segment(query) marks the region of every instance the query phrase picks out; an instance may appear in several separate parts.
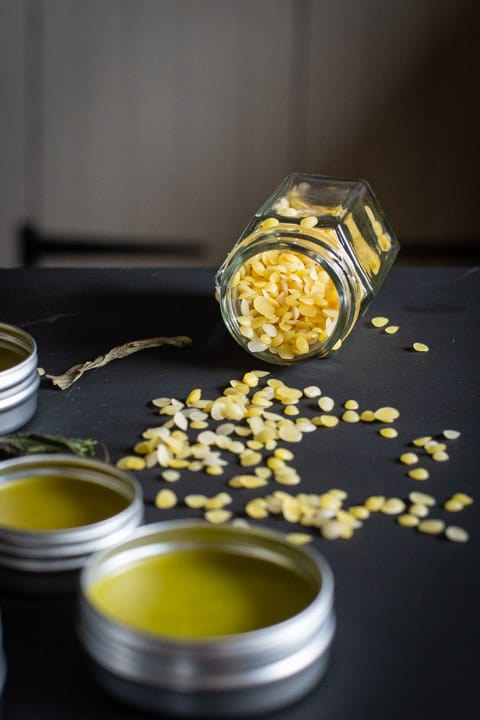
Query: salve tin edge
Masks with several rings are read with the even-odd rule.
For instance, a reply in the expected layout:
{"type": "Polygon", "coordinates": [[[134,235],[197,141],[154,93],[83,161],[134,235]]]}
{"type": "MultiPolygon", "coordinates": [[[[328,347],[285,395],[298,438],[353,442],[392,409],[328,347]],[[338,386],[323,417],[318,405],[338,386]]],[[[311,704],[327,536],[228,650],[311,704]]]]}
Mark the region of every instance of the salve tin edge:
{"type": "Polygon", "coordinates": [[[42,481],[42,477],[56,475],[60,477],[79,479],[93,485],[98,484],[109,488],[124,499],[123,509],[101,520],[79,526],[44,530],[11,527],[6,524],[0,524],[0,567],[23,571],[40,572],[52,572],[80,569],[90,554],[102,550],[122,541],[143,521],[144,509],[142,488],[133,476],[110,465],[94,459],[65,454],[45,454],[24,456],[0,462],[0,483],[10,483],[27,478],[42,481]]]}
{"type": "Polygon", "coordinates": [[[6,434],[24,426],[36,413],[38,389],[40,381],[37,370],[38,360],[37,346],[34,338],[22,329],[0,322],[0,349],[7,353],[11,360],[0,365],[4,369],[0,369],[0,434],[6,434]]]}
{"type": "Polygon", "coordinates": [[[107,691],[136,706],[186,716],[250,715],[279,708],[300,698],[318,682],[326,671],[335,625],[333,602],[334,583],[332,571],[322,556],[310,549],[292,545],[280,533],[263,529],[240,528],[229,525],[213,526],[201,521],[172,521],[138,528],[124,543],[91,557],[82,571],[78,630],[81,641],[95,669],[95,676],[107,691]],[[159,552],[172,552],[187,548],[209,546],[234,553],[251,553],[251,557],[262,556],[292,569],[292,581],[297,574],[308,576],[316,585],[315,598],[304,610],[282,622],[245,633],[195,640],[178,639],[138,631],[109,617],[94,606],[89,597],[89,586],[118,565],[159,552]]]}

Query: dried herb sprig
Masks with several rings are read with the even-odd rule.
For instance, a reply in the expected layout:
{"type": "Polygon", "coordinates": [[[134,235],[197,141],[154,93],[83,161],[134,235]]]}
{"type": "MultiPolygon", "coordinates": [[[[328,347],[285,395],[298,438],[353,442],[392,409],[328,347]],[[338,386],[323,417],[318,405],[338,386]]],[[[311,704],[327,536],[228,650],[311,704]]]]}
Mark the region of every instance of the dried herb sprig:
{"type": "Polygon", "coordinates": [[[54,385],[62,390],[67,389],[81,377],[86,371],[104,366],[114,360],[123,358],[144,349],[167,345],[179,347],[184,347],[190,345],[192,341],[189,337],[183,336],[174,336],[172,337],[156,337],[147,339],[132,341],[122,345],[115,347],[104,355],[99,356],[93,360],[77,364],[70,368],[64,373],[60,375],[56,375],[46,374],[45,377],[52,381],[54,385]]]}
{"type": "Polygon", "coordinates": [[[26,434],[18,433],[0,436],[0,459],[3,459],[25,455],[38,454],[64,453],[75,454],[81,456],[93,456],[98,441],[91,439],[67,439],[55,436],[35,434],[26,434]]]}

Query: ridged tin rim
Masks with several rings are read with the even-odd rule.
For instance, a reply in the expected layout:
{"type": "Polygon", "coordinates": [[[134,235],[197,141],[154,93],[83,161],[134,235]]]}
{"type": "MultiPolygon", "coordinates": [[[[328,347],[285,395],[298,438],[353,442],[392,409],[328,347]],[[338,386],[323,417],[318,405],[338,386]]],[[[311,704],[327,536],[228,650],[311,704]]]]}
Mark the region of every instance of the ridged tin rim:
{"type": "Polygon", "coordinates": [[[324,668],[335,627],[333,604],[334,584],[333,575],[325,559],[313,550],[292,545],[279,533],[270,530],[211,525],[196,521],[174,521],[147,526],[136,530],[127,541],[116,547],[91,557],[82,571],[79,619],[79,634],[86,651],[100,667],[118,677],[158,692],[158,708],[162,708],[166,691],[203,697],[227,692],[235,695],[240,691],[276,686],[304,673],[308,674],[315,665],[324,668]],[[267,559],[292,569],[292,579],[299,574],[309,578],[316,588],[315,598],[304,610],[280,623],[240,634],[195,640],[176,639],[141,632],[111,619],[98,610],[89,600],[88,590],[96,580],[108,574],[117,566],[153,554],[208,546],[267,559]]]}
{"type": "Polygon", "coordinates": [[[5,387],[9,387],[12,382],[12,378],[17,375],[24,376],[29,374],[31,370],[32,360],[35,359],[35,370],[36,368],[37,344],[33,337],[25,331],[15,326],[3,323],[0,323],[0,341],[14,349],[19,349],[26,353],[26,357],[13,365],[3,370],[0,370],[0,391],[5,387]]]}
{"type": "Polygon", "coordinates": [[[56,474],[101,484],[123,496],[129,502],[124,509],[100,521],[76,527],[53,530],[22,530],[0,525],[0,566],[24,570],[52,571],[77,568],[83,565],[87,556],[122,541],[142,522],[144,509],[142,489],[137,480],[127,473],[97,460],[65,454],[40,454],[16,458],[0,462],[0,483],[13,482],[22,478],[56,474]]]}
{"type": "Polygon", "coordinates": [[[17,327],[0,322],[0,344],[14,351],[19,350],[26,356],[18,362],[0,371],[0,434],[11,432],[26,424],[34,414],[37,406],[37,393],[40,381],[37,370],[38,359],[37,346],[33,337],[23,330],[17,327]]]}

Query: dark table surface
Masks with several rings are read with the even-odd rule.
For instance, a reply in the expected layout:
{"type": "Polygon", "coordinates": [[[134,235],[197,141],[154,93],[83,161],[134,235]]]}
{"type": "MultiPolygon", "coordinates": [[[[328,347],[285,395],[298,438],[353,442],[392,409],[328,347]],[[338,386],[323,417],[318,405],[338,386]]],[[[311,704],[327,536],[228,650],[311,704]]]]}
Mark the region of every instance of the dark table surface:
{"type": "MultiPolygon", "coordinates": [[[[291,491],[322,492],[334,486],[349,491],[348,504],[357,504],[373,493],[406,498],[412,489],[432,493],[439,502],[432,515],[468,529],[470,541],[461,545],[399,526],[394,517],[376,514],[349,540],[327,541],[315,535],[314,545],[329,561],[335,574],[337,627],[329,670],[320,685],[299,703],[271,715],[280,720],[324,720],[479,717],[477,656],[480,638],[480,524],[479,461],[480,273],[478,268],[393,268],[373,305],[336,357],[285,368],[262,366],[234,343],[223,326],[213,294],[213,269],[0,269],[0,320],[26,329],[38,340],[40,365],[51,373],[59,373],[78,362],[90,359],[123,342],[159,335],[189,335],[194,342],[190,349],[162,348],[147,350],[88,373],[68,390],[58,391],[45,379],[40,386],[38,413],[23,431],[94,438],[106,444],[113,462],[130,451],[144,429],[159,422],[150,400],[161,395],[184,399],[192,387],[201,387],[206,397],[216,397],[232,378],[241,378],[246,370],[263,367],[295,388],[315,384],[336,400],[336,414],[347,399],[357,399],[362,409],[390,405],[399,408],[398,438],[385,440],[378,434],[379,424],[340,424],[334,429],[318,429],[293,448],[302,483],[291,491]],[[449,442],[449,462],[421,461],[432,472],[429,481],[410,480],[398,458],[418,435],[440,435],[445,428],[461,430],[461,438],[449,442]],[[465,491],[475,498],[474,504],[455,514],[446,512],[441,505],[455,491],[465,491]],[[392,337],[368,324],[373,315],[384,315],[401,328],[392,337]],[[410,351],[413,341],[427,342],[431,351],[423,354],[410,351]]],[[[10,589],[1,595],[8,676],[3,697],[3,720],[133,720],[144,715],[105,696],[89,673],[75,631],[76,604],[68,597],[23,595],[10,589]]],[[[137,473],[145,491],[146,521],[200,516],[181,505],[163,512],[153,506],[154,494],[164,485],[158,468],[137,473]]],[[[193,490],[214,495],[238,469],[232,463],[221,478],[184,472],[174,488],[180,498],[193,490]]],[[[241,517],[245,500],[258,491],[232,491],[234,512],[241,517]]],[[[282,531],[298,529],[274,518],[261,523],[282,531]]],[[[304,415],[315,415],[314,400],[304,404],[304,415]]]]}

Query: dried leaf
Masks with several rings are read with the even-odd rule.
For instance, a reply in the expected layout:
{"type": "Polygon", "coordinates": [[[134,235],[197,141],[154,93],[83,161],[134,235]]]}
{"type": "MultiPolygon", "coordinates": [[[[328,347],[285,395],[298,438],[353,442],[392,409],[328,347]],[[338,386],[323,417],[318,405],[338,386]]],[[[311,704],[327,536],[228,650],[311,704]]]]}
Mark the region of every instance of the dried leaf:
{"type": "Polygon", "coordinates": [[[80,378],[86,371],[104,366],[114,360],[123,358],[144,349],[167,345],[179,347],[184,347],[190,345],[192,341],[189,337],[183,336],[174,336],[172,337],[158,337],[141,340],[137,340],[115,347],[104,355],[99,356],[93,360],[74,365],[64,373],[60,375],[56,375],[46,374],[45,377],[52,381],[53,384],[63,390],[68,388],[80,378]]]}

